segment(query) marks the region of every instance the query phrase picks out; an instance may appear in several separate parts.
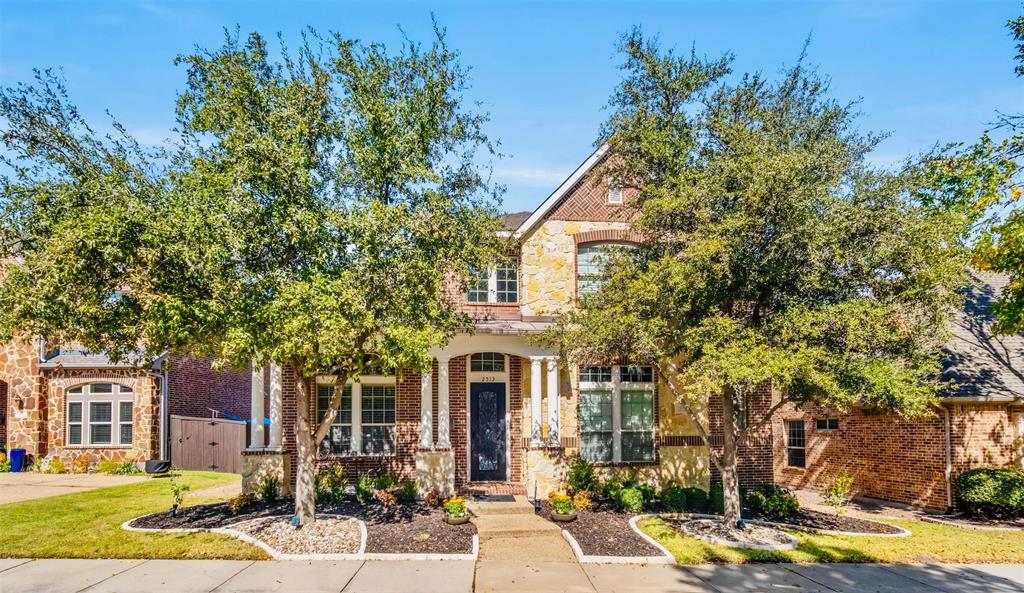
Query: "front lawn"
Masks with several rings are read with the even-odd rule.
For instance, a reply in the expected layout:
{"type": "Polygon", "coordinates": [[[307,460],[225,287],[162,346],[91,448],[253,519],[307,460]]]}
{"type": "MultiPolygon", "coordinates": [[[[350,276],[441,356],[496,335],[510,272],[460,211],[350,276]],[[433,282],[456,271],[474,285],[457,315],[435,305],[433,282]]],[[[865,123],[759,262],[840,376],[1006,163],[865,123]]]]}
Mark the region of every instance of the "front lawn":
{"type": "Polygon", "coordinates": [[[912,536],[895,538],[812,534],[790,529],[799,542],[798,548],[790,551],[767,551],[731,548],[709,544],[694,538],[681,535],[660,518],[650,518],[639,523],[641,529],[668,549],[680,564],[771,562],[872,562],[895,563],[1019,563],[1024,562],[1024,535],[1020,532],[995,532],[972,530],[912,520],[897,520],[887,521],[912,531],[912,536]]]}
{"type": "MultiPolygon", "coordinates": [[[[206,533],[153,534],[128,532],[121,528],[122,522],[142,515],[167,510],[172,503],[169,478],[152,478],[139,483],[9,504],[0,505],[0,557],[65,558],[196,558],[263,559],[268,557],[262,550],[228,536],[206,533]]],[[[239,480],[238,475],[208,472],[181,472],[183,481],[196,493],[205,488],[227,485],[239,480]]],[[[185,505],[215,502],[223,499],[192,495],[186,497],[185,505]]]]}

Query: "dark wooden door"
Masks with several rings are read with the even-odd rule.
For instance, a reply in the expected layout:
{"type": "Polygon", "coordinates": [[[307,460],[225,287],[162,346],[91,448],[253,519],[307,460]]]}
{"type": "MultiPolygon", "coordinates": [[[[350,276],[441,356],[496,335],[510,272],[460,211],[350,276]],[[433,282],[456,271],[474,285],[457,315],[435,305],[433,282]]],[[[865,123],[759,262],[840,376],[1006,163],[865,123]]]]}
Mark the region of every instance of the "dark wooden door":
{"type": "Polygon", "coordinates": [[[470,481],[507,481],[507,466],[506,459],[507,445],[505,383],[472,383],[470,389],[470,481]]]}
{"type": "Polygon", "coordinates": [[[241,454],[246,442],[246,423],[216,418],[195,418],[172,415],[170,421],[171,459],[173,469],[206,470],[233,473],[242,473],[242,459],[241,454]]]}

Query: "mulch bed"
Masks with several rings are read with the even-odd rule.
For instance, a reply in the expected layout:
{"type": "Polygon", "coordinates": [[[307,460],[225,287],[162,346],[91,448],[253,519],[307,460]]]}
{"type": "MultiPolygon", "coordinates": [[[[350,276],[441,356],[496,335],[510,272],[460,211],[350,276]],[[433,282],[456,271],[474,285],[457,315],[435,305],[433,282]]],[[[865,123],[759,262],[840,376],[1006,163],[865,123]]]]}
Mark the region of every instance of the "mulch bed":
{"type": "MultiPolygon", "coordinates": [[[[342,515],[360,519],[365,522],[368,536],[366,551],[373,553],[404,553],[467,554],[472,552],[472,539],[477,530],[472,523],[455,526],[449,525],[443,521],[444,514],[441,509],[427,507],[421,503],[399,504],[389,509],[376,504],[360,505],[355,502],[317,504],[317,513],[342,515]]],[[[236,514],[232,513],[226,503],[193,506],[180,508],[176,517],[164,512],[139,517],[130,523],[131,527],[155,529],[228,527],[237,523],[277,515],[291,516],[294,511],[293,502],[287,498],[268,504],[257,501],[236,514]]]]}
{"type": "MultiPolygon", "coordinates": [[[[577,511],[577,519],[569,523],[556,523],[571,534],[586,555],[635,557],[644,556],[659,556],[663,553],[655,548],[633,531],[628,522],[635,515],[620,512],[609,503],[596,501],[590,509],[577,511]]],[[[552,506],[546,501],[541,501],[539,515],[549,519],[552,506]]]]}
{"type": "Polygon", "coordinates": [[[904,533],[899,528],[885,523],[860,518],[844,514],[840,515],[816,511],[808,509],[801,509],[783,519],[778,519],[763,517],[745,510],[743,518],[787,524],[813,529],[839,531],[870,534],[895,534],[904,533]]]}

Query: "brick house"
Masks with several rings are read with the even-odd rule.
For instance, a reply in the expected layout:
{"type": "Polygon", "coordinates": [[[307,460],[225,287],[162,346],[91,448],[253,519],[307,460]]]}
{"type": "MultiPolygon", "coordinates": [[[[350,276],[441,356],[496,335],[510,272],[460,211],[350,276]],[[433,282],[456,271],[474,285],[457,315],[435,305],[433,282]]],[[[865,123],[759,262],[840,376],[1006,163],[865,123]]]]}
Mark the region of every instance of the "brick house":
{"type": "Polygon", "coordinates": [[[795,488],[824,488],[838,473],[846,471],[854,477],[854,488],[858,496],[897,502],[923,508],[944,510],[956,506],[950,483],[958,473],[973,467],[1024,465],[1024,336],[995,336],[992,331],[992,304],[1008,280],[1005,275],[977,271],[967,292],[964,310],[950,321],[951,339],[943,354],[943,378],[951,383],[931,417],[910,421],[858,407],[843,415],[815,408],[783,407],[775,416],[772,429],[775,482],[795,488]]]}
{"type": "Polygon", "coordinates": [[[115,363],[105,356],[72,347],[48,348],[43,339],[14,339],[0,348],[0,392],[2,437],[8,448],[25,448],[29,456],[61,459],[66,464],[87,453],[93,461],[108,459],[141,461],[168,458],[169,419],[171,415],[210,417],[216,414],[246,418],[250,416],[250,375],[248,371],[215,371],[207,359],[163,355],[148,363],[141,358],[115,363]]]}
{"type": "MultiPolygon", "coordinates": [[[[319,465],[342,465],[349,479],[364,471],[389,471],[402,478],[416,478],[421,490],[509,492],[543,496],[562,482],[567,454],[578,451],[605,469],[629,468],[655,484],[671,481],[686,485],[709,485],[708,454],[698,432],[659,381],[653,367],[623,365],[567,369],[554,352],[535,345],[528,337],[550,327],[558,314],[573,306],[579,293],[594,288],[603,249],[637,241],[629,225],[634,212],[622,190],[605,186],[593,171],[607,151],[601,147],[579,166],[536,210],[504,216],[507,231],[518,249],[507,261],[472,278],[460,304],[476,321],[474,332],[456,335],[447,345],[434,350],[431,373],[401,371],[392,376],[363,376],[346,389],[339,415],[320,452],[319,465]]],[[[291,486],[295,481],[294,402],[295,378],[289,369],[269,368],[270,435],[264,448],[264,436],[253,431],[253,446],[245,452],[243,483],[250,489],[265,475],[275,475],[291,486]]],[[[330,376],[310,380],[313,414],[327,404],[330,376]]],[[[254,388],[253,415],[262,415],[263,391],[254,388]]],[[[771,480],[769,453],[760,479],[771,480]]],[[[253,377],[259,386],[264,373],[257,370],[253,377]]]]}

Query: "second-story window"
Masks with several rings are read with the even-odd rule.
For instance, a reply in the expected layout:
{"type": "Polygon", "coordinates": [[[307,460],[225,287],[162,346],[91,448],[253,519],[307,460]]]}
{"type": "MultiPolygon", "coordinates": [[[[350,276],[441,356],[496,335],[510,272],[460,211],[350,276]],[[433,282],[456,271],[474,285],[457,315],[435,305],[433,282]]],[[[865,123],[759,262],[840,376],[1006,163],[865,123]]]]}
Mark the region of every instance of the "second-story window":
{"type": "Polygon", "coordinates": [[[467,301],[473,303],[518,303],[518,264],[514,261],[506,261],[485,270],[472,270],[467,285],[467,301]]]}
{"type": "Polygon", "coordinates": [[[577,250],[577,292],[580,297],[594,292],[601,286],[610,257],[613,250],[634,247],[627,243],[594,243],[580,245],[577,250]]]}

